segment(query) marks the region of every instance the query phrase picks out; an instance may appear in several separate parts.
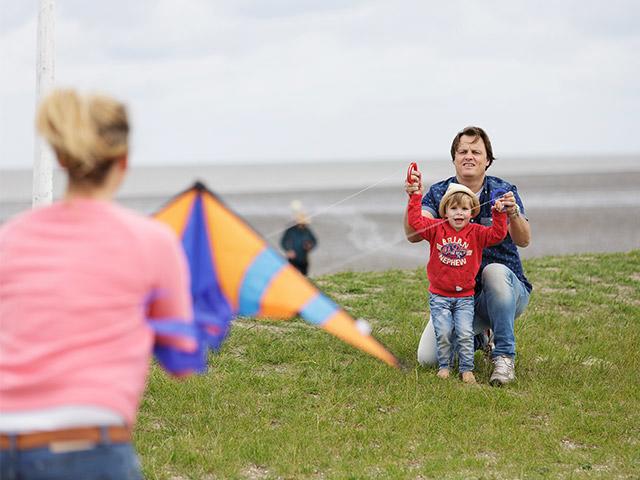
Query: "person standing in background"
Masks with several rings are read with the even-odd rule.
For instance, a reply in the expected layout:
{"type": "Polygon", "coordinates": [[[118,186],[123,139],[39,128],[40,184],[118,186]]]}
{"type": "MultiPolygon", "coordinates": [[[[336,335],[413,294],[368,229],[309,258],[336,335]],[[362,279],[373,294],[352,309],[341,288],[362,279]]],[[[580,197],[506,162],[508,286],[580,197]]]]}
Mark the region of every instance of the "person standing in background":
{"type": "Polygon", "coordinates": [[[54,150],[58,163],[65,171],[68,182],[64,197],[52,205],[24,212],[0,227],[0,453],[0,477],[4,480],[28,478],[103,479],[142,479],[140,464],[131,444],[131,434],[148,372],[155,337],[147,319],[193,322],[188,267],[182,247],[174,233],[164,224],[116,205],[112,200],[127,174],[129,123],[124,104],[102,95],[81,95],[73,90],[56,90],[42,101],[37,116],[37,128],[54,150]]]}
{"type": "Polygon", "coordinates": [[[317,243],[316,237],[310,228],[308,218],[302,209],[300,201],[294,200],[291,205],[295,222],[295,224],[286,229],[281,239],[281,245],[289,262],[304,275],[307,275],[309,264],[308,256],[310,251],[316,247],[317,243]]]}

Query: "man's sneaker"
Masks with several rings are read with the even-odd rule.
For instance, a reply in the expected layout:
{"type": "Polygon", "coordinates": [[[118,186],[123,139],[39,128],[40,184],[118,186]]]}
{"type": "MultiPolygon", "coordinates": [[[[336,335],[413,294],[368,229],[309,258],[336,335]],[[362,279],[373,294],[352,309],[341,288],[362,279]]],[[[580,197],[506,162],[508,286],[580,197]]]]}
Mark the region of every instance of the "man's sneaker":
{"type": "Polygon", "coordinates": [[[488,329],[487,331],[488,341],[487,345],[485,349],[485,352],[488,357],[491,357],[491,355],[495,347],[494,336],[492,329],[488,329]]]}
{"type": "Polygon", "coordinates": [[[486,329],[486,330],[474,336],[474,351],[482,350],[486,358],[491,358],[491,354],[494,347],[495,348],[493,331],[490,329],[486,329]]]}
{"type": "Polygon", "coordinates": [[[490,384],[493,386],[502,386],[515,380],[515,372],[514,359],[510,357],[501,355],[496,357],[493,359],[494,365],[494,369],[490,379],[490,384]]]}

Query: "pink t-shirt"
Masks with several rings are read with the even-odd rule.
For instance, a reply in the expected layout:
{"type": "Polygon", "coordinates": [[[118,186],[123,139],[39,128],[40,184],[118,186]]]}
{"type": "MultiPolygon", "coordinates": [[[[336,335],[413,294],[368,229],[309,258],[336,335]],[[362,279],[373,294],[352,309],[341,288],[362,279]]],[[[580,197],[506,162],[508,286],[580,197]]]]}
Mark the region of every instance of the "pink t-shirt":
{"type": "Polygon", "coordinates": [[[7,412],[71,405],[93,405],[119,412],[128,423],[134,422],[138,404],[144,389],[153,343],[153,334],[146,322],[147,317],[191,320],[192,313],[187,264],[178,240],[173,232],[158,222],[105,201],[82,199],[62,202],[22,214],[0,227],[0,410],[7,412]]]}

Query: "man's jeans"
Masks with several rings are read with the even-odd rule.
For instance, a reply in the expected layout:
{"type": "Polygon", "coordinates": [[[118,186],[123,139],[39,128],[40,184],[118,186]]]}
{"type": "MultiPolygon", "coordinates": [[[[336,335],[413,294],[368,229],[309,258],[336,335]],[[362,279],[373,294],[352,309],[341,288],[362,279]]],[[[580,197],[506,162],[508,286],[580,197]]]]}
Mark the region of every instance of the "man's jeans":
{"type": "MultiPolygon", "coordinates": [[[[514,330],[514,321],[525,309],[529,301],[529,293],[523,284],[509,268],[501,264],[494,263],[487,266],[482,273],[482,279],[483,289],[476,298],[475,304],[474,333],[480,333],[489,328],[493,328],[495,347],[493,351],[493,356],[503,355],[514,357],[516,352],[514,330]]],[[[430,319],[422,334],[419,344],[417,354],[418,362],[422,365],[437,365],[436,340],[432,319],[430,319]]]]}
{"type": "Polygon", "coordinates": [[[58,453],[52,452],[48,447],[23,450],[17,450],[13,449],[0,451],[0,479],[5,480],[16,480],[20,479],[39,480],[114,480],[119,479],[142,480],[142,475],[137,457],[130,443],[121,444],[101,444],[89,449],[58,453]]]}
{"type": "Polygon", "coordinates": [[[451,368],[450,361],[452,357],[452,336],[455,331],[455,343],[457,347],[459,362],[459,369],[460,373],[474,370],[474,339],[473,332],[474,310],[474,296],[460,297],[447,297],[430,293],[429,304],[437,342],[437,356],[439,368],[451,368]]]}

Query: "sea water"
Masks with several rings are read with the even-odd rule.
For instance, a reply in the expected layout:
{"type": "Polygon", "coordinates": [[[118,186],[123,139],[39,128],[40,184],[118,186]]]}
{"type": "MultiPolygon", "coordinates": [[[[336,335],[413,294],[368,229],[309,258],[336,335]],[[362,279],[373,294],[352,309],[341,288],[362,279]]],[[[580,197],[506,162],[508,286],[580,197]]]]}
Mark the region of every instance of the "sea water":
{"type": "MultiPolygon", "coordinates": [[[[417,161],[426,185],[453,175],[451,160],[415,158],[308,162],[133,167],[118,195],[119,202],[144,214],[150,214],[162,207],[171,197],[188,188],[197,180],[202,181],[232,209],[246,220],[278,250],[281,233],[291,221],[291,204],[294,199],[301,202],[319,239],[318,249],[312,253],[310,273],[314,275],[344,270],[376,270],[392,268],[414,268],[425,263],[428,253],[426,243],[410,244],[405,239],[402,224],[407,197],[403,190],[408,162],[417,161]]],[[[556,254],[607,251],[625,251],[640,246],[640,155],[583,157],[498,158],[489,170],[489,174],[502,177],[517,185],[530,218],[533,234],[531,245],[520,252],[526,257],[556,254]]],[[[0,170],[0,222],[31,207],[31,172],[24,170],[0,170]]],[[[64,188],[63,172],[56,171],[54,177],[54,198],[60,198],[64,188]]]]}

